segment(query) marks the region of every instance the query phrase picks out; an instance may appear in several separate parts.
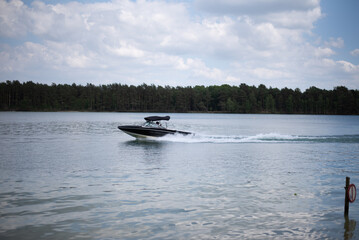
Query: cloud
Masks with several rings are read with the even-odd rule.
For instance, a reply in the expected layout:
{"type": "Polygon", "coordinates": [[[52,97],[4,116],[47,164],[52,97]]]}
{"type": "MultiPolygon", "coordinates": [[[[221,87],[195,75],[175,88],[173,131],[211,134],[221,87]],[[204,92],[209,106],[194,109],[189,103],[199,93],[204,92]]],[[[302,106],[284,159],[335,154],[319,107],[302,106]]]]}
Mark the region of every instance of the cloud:
{"type": "Polygon", "coordinates": [[[251,71],[253,75],[260,79],[271,79],[275,78],[279,79],[288,78],[290,77],[290,74],[284,71],[277,70],[270,68],[271,69],[265,68],[256,68],[251,71]]]}
{"type": "Polygon", "coordinates": [[[330,38],[330,40],[325,42],[325,45],[329,47],[341,48],[344,47],[344,41],[343,39],[339,37],[340,38],[334,39],[335,38],[330,38]]]}
{"type": "Polygon", "coordinates": [[[313,23],[318,20],[322,16],[320,6],[315,6],[317,7],[307,10],[308,11],[295,10],[280,12],[274,12],[259,16],[255,18],[258,21],[267,22],[271,22],[278,27],[282,27],[292,29],[298,29],[303,31],[307,31],[313,28],[313,23]]]}
{"type": "Polygon", "coordinates": [[[359,49],[356,49],[352,51],[349,53],[353,56],[359,56],[359,49]]]}
{"type": "MultiPolygon", "coordinates": [[[[27,5],[18,0],[0,0],[0,35],[1,39],[0,46],[0,73],[3,78],[10,79],[30,80],[51,83],[55,77],[60,82],[102,83],[123,81],[129,84],[155,83],[163,85],[180,85],[239,84],[243,82],[250,84],[258,84],[263,83],[269,86],[303,88],[314,85],[335,86],[335,78],[344,72],[349,80],[358,77],[357,66],[345,60],[336,61],[331,58],[337,54],[333,49],[344,47],[344,40],[340,37],[314,43],[307,36],[311,34],[315,22],[322,17],[319,0],[306,0],[290,1],[272,0],[234,1],[195,0],[195,2],[130,0],[85,3],[73,2],[51,4],[47,2],[35,1],[27,5]]],[[[351,54],[356,56],[358,51],[354,50],[351,54]]]]}
{"type": "Polygon", "coordinates": [[[121,41],[118,47],[116,47],[106,46],[109,52],[113,54],[117,55],[121,57],[126,57],[139,58],[144,56],[144,51],[135,47],[130,44],[126,43],[128,42],[121,41]]]}
{"type": "Polygon", "coordinates": [[[326,48],[319,47],[314,50],[314,55],[317,57],[328,57],[335,54],[335,53],[332,49],[325,47],[326,48]]]}
{"type": "Polygon", "coordinates": [[[277,26],[293,28],[312,28],[314,21],[321,17],[320,4],[319,0],[288,1],[278,0],[254,0],[250,1],[244,0],[226,0],[222,1],[210,0],[196,0],[195,3],[196,7],[201,10],[216,15],[223,15],[248,16],[257,22],[269,22],[277,26]]]}
{"type": "Polygon", "coordinates": [[[189,58],[186,62],[187,66],[191,69],[195,77],[196,76],[203,77],[214,80],[219,81],[219,82],[225,80],[225,81],[234,82],[239,82],[239,78],[237,78],[228,74],[226,74],[221,70],[217,68],[211,68],[207,67],[205,63],[199,59],[193,59],[189,58]]]}
{"type": "Polygon", "coordinates": [[[195,5],[199,8],[203,10],[215,13],[225,14],[229,13],[239,15],[262,15],[270,13],[289,11],[297,10],[298,11],[306,11],[314,8],[319,5],[319,1],[317,0],[288,1],[278,0],[253,0],[249,1],[245,0],[224,0],[219,2],[215,0],[196,0],[195,5]]]}
{"type": "Polygon", "coordinates": [[[11,38],[16,37],[23,36],[25,35],[27,31],[27,27],[28,27],[25,21],[22,21],[21,15],[26,17],[27,13],[27,9],[23,2],[21,1],[15,0],[8,2],[2,0],[0,3],[0,36],[9,37],[11,38]]]}
{"type": "Polygon", "coordinates": [[[341,61],[337,61],[337,63],[341,66],[344,71],[348,73],[359,72],[359,65],[355,65],[349,62],[342,60],[341,61]]]}

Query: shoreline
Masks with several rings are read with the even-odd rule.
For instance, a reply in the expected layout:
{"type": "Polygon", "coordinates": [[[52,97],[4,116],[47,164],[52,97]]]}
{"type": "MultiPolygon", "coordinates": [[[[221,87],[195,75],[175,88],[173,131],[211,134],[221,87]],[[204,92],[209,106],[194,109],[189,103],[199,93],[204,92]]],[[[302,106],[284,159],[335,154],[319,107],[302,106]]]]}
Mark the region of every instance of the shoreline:
{"type": "Polygon", "coordinates": [[[171,113],[178,114],[224,114],[233,115],[238,114],[249,115],[253,114],[262,115],[310,115],[337,116],[359,116],[359,114],[329,114],[307,113],[272,113],[262,112],[244,113],[238,112],[216,111],[206,111],[208,112],[200,111],[176,112],[174,111],[92,111],[70,110],[18,110],[0,110],[0,113],[5,112],[23,112],[44,113],[55,113],[57,112],[62,113],[60,112],[67,113],[162,113],[173,114],[171,113]]]}

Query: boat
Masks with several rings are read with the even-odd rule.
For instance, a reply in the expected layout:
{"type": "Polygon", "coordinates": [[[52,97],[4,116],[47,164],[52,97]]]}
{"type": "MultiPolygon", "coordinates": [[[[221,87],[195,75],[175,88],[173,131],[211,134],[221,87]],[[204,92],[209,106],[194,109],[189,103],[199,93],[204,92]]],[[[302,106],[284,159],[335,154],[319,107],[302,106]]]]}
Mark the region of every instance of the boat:
{"type": "Polygon", "coordinates": [[[188,135],[192,134],[191,132],[181,131],[169,129],[167,128],[167,124],[161,121],[168,121],[170,120],[170,116],[151,116],[143,118],[147,121],[145,123],[139,126],[140,125],[128,125],[118,126],[118,128],[129,135],[130,135],[136,138],[160,137],[162,137],[168,135],[180,134],[181,135],[188,135]]]}

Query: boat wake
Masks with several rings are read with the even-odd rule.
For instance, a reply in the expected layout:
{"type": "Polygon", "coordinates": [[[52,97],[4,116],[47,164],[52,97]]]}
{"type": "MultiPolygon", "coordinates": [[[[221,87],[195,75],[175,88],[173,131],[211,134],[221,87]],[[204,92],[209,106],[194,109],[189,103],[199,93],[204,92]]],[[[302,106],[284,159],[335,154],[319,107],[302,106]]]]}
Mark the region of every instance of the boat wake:
{"type": "Polygon", "coordinates": [[[213,135],[193,134],[185,136],[180,134],[169,135],[162,137],[156,139],[156,141],[177,142],[188,143],[296,143],[300,142],[317,143],[359,143],[359,135],[349,135],[327,136],[304,136],[290,135],[286,135],[275,133],[269,133],[267,134],[259,134],[251,136],[235,136],[213,135]]]}

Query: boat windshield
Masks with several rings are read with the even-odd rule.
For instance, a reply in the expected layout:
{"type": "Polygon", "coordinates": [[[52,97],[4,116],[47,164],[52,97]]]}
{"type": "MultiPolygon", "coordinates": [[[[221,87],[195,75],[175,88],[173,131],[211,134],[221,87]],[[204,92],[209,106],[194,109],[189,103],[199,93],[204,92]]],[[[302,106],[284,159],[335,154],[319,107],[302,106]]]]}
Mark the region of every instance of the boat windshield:
{"type": "Polygon", "coordinates": [[[153,122],[155,121],[149,121],[145,122],[142,126],[144,127],[153,128],[166,128],[167,126],[166,124],[159,121],[153,122]]]}

